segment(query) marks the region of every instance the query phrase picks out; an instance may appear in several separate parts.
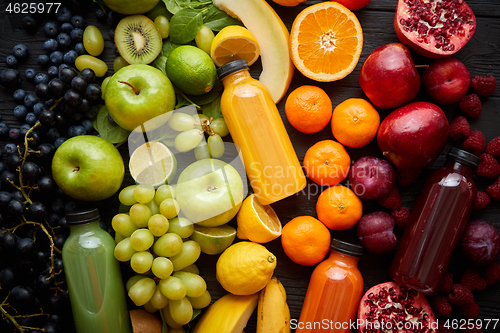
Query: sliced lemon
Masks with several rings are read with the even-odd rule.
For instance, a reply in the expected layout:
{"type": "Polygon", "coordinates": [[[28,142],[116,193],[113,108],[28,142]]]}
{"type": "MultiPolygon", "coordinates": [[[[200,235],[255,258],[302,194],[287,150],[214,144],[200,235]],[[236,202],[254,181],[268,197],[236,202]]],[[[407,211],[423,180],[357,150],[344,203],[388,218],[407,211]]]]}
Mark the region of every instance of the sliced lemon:
{"type": "Polygon", "coordinates": [[[258,58],[260,54],[260,49],[257,41],[253,34],[247,29],[241,26],[234,25],[232,26],[228,26],[224,28],[217,34],[212,42],[210,55],[213,61],[219,67],[231,61],[244,58],[249,66],[253,64],[258,58]]]}
{"type": "Polygon", "coordinates": [[[236,230],[232,227],[227,225],[223,225],[216,227],[203,227],[195,225],[194,231],[190,238],[195,241],[199,244],[202,252],[208,254],[213,255],[221,253],[232,244],[235,238],[236,234],[236,230]]]}
{"type": "Polygon", "coordinates": [[[251,241],[258,243],[266,243],[275,239],[281,235],[282,227],[281,223],[273,208],[269,205],[262,205],[256,198],[254,194],[252,194],[244,200],[237,216],[237,237],[240,239],[248,239],[251,241]]]}
{"type": "Polygon", "coordinates": [[[130,174],[137,184],[150,184],[156,187],[171,182],[176,172],[177,164],[175,156],[172,153],[163,143],[150,141],[152,142],[147,142],[136,148],[130,157],[129,166],[130,174]]]}

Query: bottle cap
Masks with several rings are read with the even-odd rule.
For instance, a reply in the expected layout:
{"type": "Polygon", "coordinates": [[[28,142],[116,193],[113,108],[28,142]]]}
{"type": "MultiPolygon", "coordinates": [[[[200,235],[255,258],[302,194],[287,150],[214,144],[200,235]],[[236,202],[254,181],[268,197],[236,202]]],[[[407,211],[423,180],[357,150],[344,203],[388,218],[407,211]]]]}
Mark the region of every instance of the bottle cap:
{"type": "Polygon", "coordinates": [[[477,156],[464,150],[457,148],[451,148],[448,153],[447,157],[452,159],[465,165],[471,168],[476,169],[478,166],[480,162],[480,158],[477,156]]]}
{"type": "Polygon", "coordinates": [[[69,225],[76,225],[88,223],[92,222],[97,221],[100,219],[100,215],[98,209],[94,208],[90,208],[92,209],[85,209],[72,212],[67,214],[66,217],[66,224],[69,225]]]}
{"type": "Polygon", "coordinates": [[[332,239],[332,241],[330,249],[341,253],[357,257],[361,257],[361,256],[363,252],[363,247],[359,245],[353,244],[340,240],[336,239],[332,239]]]}
{"type": "Polygon", "coordinates": [[[219,78],[219,80],[221,80],[228,75],[243,69],[247,69],[249,68],[247,63],[245,59],[238,59],[228,63],[217,69],[217,74],[219,78]]]}

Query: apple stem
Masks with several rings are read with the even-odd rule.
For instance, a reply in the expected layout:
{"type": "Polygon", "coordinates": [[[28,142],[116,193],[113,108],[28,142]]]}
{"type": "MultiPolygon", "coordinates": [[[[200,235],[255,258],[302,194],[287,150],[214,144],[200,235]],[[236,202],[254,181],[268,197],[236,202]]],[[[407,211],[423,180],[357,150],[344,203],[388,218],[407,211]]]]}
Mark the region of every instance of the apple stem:
{"type": "Polygon", "coordinates": [[[79,167],[77,167],[72,170],[74,172],[79,171],[79,167]]]}
{"type": "Polygon", "coordinates": [[[217,189],[219,187],[215,186],[213,186],[206,189],[208,190],[206,191],[210,192],[217,189]]]}
{"type": "Polygon", "coordinates": [[[117,82],[125,84],[131,87],[133,91],[136,95],[139,95],[139,91],[131,84],[125,81],[119,81],[117,82]]]}
{"type": "Polygon", "coordinates": [[[430,66],[427,64],[423,65],[415,65],[416,68],[426,68],[430,66]]]}

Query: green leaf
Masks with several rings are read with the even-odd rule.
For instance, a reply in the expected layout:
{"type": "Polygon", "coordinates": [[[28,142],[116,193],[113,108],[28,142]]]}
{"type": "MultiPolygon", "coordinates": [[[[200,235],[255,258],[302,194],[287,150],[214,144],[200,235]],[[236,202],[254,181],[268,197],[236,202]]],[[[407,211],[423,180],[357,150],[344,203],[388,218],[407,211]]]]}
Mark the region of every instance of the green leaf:
{"type": "Polygon", "coordinates": [[[215,31],[220,31],[225,27],[231,25],[239,25],[243,26],[242,22],[237,19],[230,16],[225,12],[219,9],[215,5],[211,4],[213,5],[208,6],[208,10],[204,12],[203,19],[203,23],[210,28],[215,31]]]}
{"type": "Polygon", "coordinates": [[[193,9],[187,8],[181,10],[174,14],[170,22],[170,40],[175,43],[180,44],[184,44],[189,42],[194,39],[201,28],[203,24],[203,16],[201,11],[193,9]]]}
{"type": "Polygon", "coordinates": [[[170,20],[171,16],[172,18],[172,13],[169,12],[166,7],[164,2],[160,1],[159,1],[155,7],[145,14],[148,17],[152,20],[153,20],[153,22],[156,17],[161,15],[166,17],[170,20]]]}
{"type": "Polygon", "coordinates": [[[204,105],[210,103],[220,96],[221,94],[221,90],[219,89],[215,89],[215,85],[209,92],[201,95],[187,95],[188,98],[193,102],[198,105],[204,105]]]}
{"type": "Polygon", "coordinates": [[[102,10],[106,12],[106,11],[108,8],[104,2],[103,0],[93,0],[93,2],[97,3],[101,8],[102,10]]]}
{"type": "Polygon", "coordinates": [[[162,50],[159,55],[152,64],[152,66],[157,68],[160,69],[166,76],[166,63],[169,55],[172,50],[181,45],[173,43],[172,43],[169,38],[165,39],[163,43],[162,50]]]}
{"type": "Polygon", "coordinates": [[[191,1],[189,0],[163,0],[164,3],[167,9],[170,13],[175,14],[179,11],[185,8],[188,8],[188,6],[191,1]]]}
{"type": "Polygon", "coordinates": [[[215,119],[223,117],[220,106],[221,96],[220,98],[220,94],[216,99],[209,103],[202,106],[202,113],[208,117],[209,119],[211,118],[215,119]]]}
{"type": "Polygon", "coordinates": [[[127,139],[130,132],[122,128],[116,124],[111,124],[108,119],[108,111],[106,106],[102,106],[99,111],[96,118],[96,129],[101,137],[105,140],[111,143],[119,143],[127,139]]]}
{"type": "Polygon", "coordinates": [[[151,65],[156,68],[160,70],[166,75],[166,65],[167,57],[159,55],[153,62],[151,65]]]}

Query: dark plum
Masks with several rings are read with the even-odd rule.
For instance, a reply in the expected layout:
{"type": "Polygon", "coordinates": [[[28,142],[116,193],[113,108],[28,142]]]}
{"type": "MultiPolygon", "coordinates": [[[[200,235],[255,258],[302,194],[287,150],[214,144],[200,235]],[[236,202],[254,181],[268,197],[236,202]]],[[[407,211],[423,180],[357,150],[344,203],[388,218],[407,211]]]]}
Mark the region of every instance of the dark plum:
{"type": "Polygon", "coordinates": [[[376,254],[386,254],[393,250],[396,246],[398,241],[393,231],[395,224],[394,218],[388,213],[380,211],[376,211],[365,215],[361,218],[357,225],[357,232],[360,242],[367,250],[376,254]]]}
{"type": "Polygon", "coordinates": [[[467,225],[461,240],[461,244],[462,250],[466,258],[467,258],[475,264],[480,265],[486,265],[494,261],[498,256],[500,252],[500,233],[496,227],[487,221],[481,220],[473,220],[467,225]]]}

